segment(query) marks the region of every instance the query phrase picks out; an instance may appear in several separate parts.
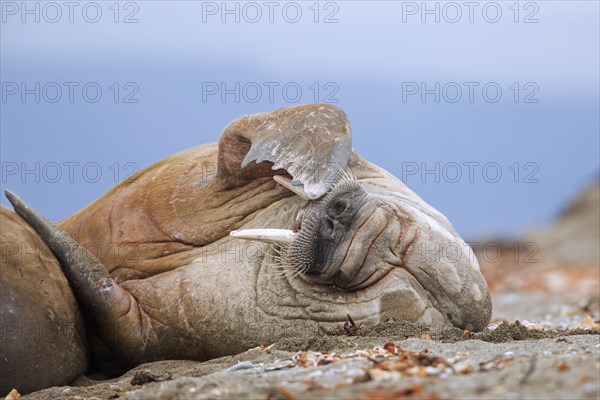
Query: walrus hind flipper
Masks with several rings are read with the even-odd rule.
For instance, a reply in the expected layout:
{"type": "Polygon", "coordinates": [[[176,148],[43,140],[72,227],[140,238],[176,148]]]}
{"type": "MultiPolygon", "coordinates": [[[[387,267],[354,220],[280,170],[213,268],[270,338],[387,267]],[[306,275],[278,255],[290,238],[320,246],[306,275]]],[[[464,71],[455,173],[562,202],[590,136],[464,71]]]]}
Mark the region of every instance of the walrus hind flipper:
{"type": "Polygon", "coordinates": [[[139,306],[136,299],[112,279],[106,267],[92,254],[53,223],[23,201],[9,190],[5,190],[5,194],[17,213],[37,232],[56,256],[78,300],[82,306],[90,310],[104,338],[110,342],[112,348],[126,350],[122,348],[122,343],[127,343],[138,349],[145,347],[142,338],[146,336],[141,327],[149,325],[143,323],[142,318],[148,317],[143,313],[137,312],[139,306]],[[133,329],[117,329],[121,323],[133,329]]]}
{"type": "MultiPolygon", "coordinates": [[[[219,144],[219,170],[227,175],[244,176],[245,169],[254,161],[258,164],[264,161],[274,163],[270,170],[284,169],[293,177],[295,185],[303,184],[306,196],[311,199],[317,199],[324,195],[336,180],[340,172],[347,167],[351,151],[351,129],[345,113],[338,107],[327,104],[312,104],[280,109],[273,111],[244,116],[230,123],[223,132],[219,144]],[[247,154],[239,150],[249,143],[247,154]]],[[[266,171],[257,169],[259,176],[266,171]]]]}

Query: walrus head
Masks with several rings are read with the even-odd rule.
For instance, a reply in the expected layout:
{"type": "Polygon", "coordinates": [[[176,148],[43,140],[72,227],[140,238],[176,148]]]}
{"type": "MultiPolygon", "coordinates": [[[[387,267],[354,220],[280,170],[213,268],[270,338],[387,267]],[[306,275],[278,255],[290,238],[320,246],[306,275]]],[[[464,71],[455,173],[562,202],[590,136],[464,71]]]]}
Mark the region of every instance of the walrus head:
{"type": "Polygon", "coordinates": [[[334,292],[356,292],[365,291],[399,269],[406,273],[411,285],[418,285],[419,289],[451,325],[465,329],[477,331],[485,327],[491,318],[491,301],[487,285],[480,272],[478,263],[471,249],[452,228],[446,218],[405,188],[401,191],[389,190],[366,180],[358,180],[348,171],[341,171],[337,180],[323,197],[313,200],[304,195],[301,188],[282,176],[274,177],[277,181],[304,199],[294,212],[293,229],[255,229],[232,231],[231,236],[274,243],[275,263],[281,268],[291,270],[294,278],[298,278],[310,285],[320,285],[334,292]]]}

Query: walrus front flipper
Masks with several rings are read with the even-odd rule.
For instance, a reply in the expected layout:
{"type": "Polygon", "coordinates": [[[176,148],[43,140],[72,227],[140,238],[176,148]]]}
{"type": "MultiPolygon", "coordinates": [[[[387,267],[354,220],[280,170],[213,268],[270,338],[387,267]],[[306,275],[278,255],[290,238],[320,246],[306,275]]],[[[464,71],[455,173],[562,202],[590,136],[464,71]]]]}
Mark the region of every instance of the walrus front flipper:
{"type": "Polygon", "coordinates": [[[345,113],[338,107],[327,104],[309,104],[279,109],[274,111],[249,115],[240,118],[229,124],[222,133],[219,145],[219,171],[225,179],[249,179],[273,175],[273,170],[284,169],[294,178],[294,184],[303,184],[305,193],[309,199],[316,199],[324,195],[335,181],[339,172],[347,167],[351,151],[351,129],[345,113]],[[268,165],[257,165],[264,161],[272,163],[268,165]]]}
{"type": "Polygon", "coordinates": [[[136,299],[113,280],[105,266],[92,254],[53,223],[25,203],[13,193],[6,189],[5,194],[17,213],[33,227],[56,256],[78,300],[83,307],[91,311],[95,322],[102,335],[114,349],[122,349],[122,343],[127,343],[143,353],[147,345],[151,344],[148,339],[154,335],[144,331],[153,328],[144,320],[149,317],[141,310],[136,299]],[[119,329],[119,326],[127,326],[129,329],[119,329]]]}

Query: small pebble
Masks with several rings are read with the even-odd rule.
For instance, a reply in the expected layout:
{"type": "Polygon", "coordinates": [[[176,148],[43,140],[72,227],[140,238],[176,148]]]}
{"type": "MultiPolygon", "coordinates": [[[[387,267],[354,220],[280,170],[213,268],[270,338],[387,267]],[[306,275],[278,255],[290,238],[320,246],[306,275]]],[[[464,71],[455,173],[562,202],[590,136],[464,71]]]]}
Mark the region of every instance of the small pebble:
{"type": "Polygon", "coordinates": [[[249,369],[254,367],[254,364],[250,361],[242,361],[240,362],[239,362],[235,365],[227,369],[226,371],[235,371],[240,370],[249,369]]]}
{"type": "Polygon", "coordinates": [[[323,370],[318,369],[306,375],[307,378],[310,378],[319,376],[323,375],[323,370]]]}
{"type": "Polygon", "coordinates": [[[427,374],[428,375],[439,375],[441,371],[434,367],[428,366],[429,367],[425,367],[425,371],[427,374]]]}
{"type": "Polygon", "coordinates": [[[582,388],[583,392],[587,394],[597,394],[600,389],[600,385],[599,385],[596,383],[587,383],[589,384],[585,384],[582,388]]]}

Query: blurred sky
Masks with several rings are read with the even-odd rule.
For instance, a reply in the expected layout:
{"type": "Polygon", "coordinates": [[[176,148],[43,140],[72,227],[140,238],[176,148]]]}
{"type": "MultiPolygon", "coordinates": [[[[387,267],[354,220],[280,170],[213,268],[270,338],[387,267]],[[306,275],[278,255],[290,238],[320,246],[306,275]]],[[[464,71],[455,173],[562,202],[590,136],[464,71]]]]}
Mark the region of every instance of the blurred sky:
{"type": "Polygon", "coordinates": [[[462,2],[427,2],[425,6],[434,13],[423,13],[423,2],[370,1],[302,2],[202,2],[189,1],[87,2],[62,3],[2,1],[0,71],[2,84],[1,133],[2,188],[11,188],[52,220],[61,220],[100,196],[130,172],[190,146],[215,141],[226,124],[240,115],[314,101],[335,102],[347,112],[353,128],[353,147],[366,158],[392,172],[447,217],[466,239],[498,234],[519,236],[532,226],[551,220],[580,189],[599,176],[599,1],[475,2],[471,9],[462,2]],[[221,84],[233,90],[222,99],[221,84]],[[433,92],[421,98],[422,84],[433,92]],[[440,172],[421,175],[423,168],[435,171],[437,164],[440,172]],[[23,97],[22,88],[32,91],[23,97]],[[470,100],[469,85],[475,90],[470,100]]]}

